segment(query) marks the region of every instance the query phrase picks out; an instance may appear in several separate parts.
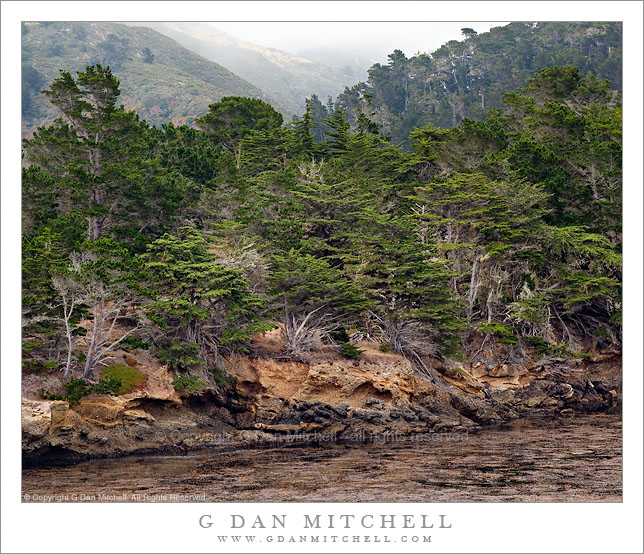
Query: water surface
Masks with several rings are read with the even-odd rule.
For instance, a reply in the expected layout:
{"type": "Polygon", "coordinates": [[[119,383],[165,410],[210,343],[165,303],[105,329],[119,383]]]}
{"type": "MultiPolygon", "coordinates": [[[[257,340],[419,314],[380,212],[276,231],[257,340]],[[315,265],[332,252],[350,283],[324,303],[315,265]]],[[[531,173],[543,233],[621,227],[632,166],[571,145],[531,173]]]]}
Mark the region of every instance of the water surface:
{"type": "Polygon", "coordinates": [[[168,456],[143,456],[85,462],[73,466],[49,468],[24,468],[23,473],[23,497],[25,501],[110,501],[167,502],[186,501],[243,502],[488,502],[622,502],[622,418],[614,415],[590,415],[556,420],[521,420],[510,425],[486,428],[476,433],[423,435],[410,440],[364,444],[304,446],[286,445],[274,448],[229,451],[201,450],[186,455],[168,456]]]}

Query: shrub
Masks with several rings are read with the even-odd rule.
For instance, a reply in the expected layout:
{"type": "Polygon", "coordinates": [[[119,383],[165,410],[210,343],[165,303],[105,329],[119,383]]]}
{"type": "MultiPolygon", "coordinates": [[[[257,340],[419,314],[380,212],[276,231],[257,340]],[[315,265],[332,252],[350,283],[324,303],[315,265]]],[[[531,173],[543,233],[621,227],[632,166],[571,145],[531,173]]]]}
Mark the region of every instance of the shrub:
{"type": "Polygon", "coordinates": [[[381,352],[385,353],[389,353],[393,352],[393,348],[388,344],[382,343],[384,344],[380,344],[379,349],[381,352]]]}
{"type": "Polygon", "coordinates": [[[128,366],[133,367],[134,367],[139,363],[134,358],[127,356],[123,358],[125,359],[124,360],[128,366]]]}
{"type": "Polygon", "coordinates": [[[65,391],[64,395],[53,393],[44,389],[40,389],[39,393],[42,398],[50,400],[67,400],[71,406],[80,404],[81,398],[92,393],[102,394],[117,395],[121,385],[120,379],[107,377],[102,377],[97,384],[88,384],[84,379],[71,377],[68,381],[64,382],[65,391]]]}
{"type": "Polygon", "coordinates": [[[98,383],[91,386],[92,392],[99,394],[116,395],[120,394],[120,390],[122,386],[121,380],[119,378],[109,377],[101,377],[98,383]]]}
{"type": "Polygon", "coordinates": [[[72,377],[70,380],[64,383],[65,391],[66,389],[65,397],[69,402],[70,405],[80,404],[80,399],[84,396],[90,394],[91,390],[85,380],[81,378],[76,378],[72,377]]]}
{"type": "Polygon", "coordinates": [[[478,324],[478,329],[483,333],[494,335],[500,343],[511,344],[516,344],[518,340],[514,333],[516,329],[502,325],[502,324],[494,322],[490,323],[485,322],[478,324]]]}
{"type": "Polygon", "coordinates": [[[359,349],[353,345],[348,343],[343,343],[340,347],[340,351],[342,355],[346,357],[351,359],[355,359],[359,357],[364,351],[359,349]]]}
{"type": "Polygon", "coordinates": [[[341,343],[348,343],[350,339],[350,338],[347,332],[346,328],[343,327],[338,330],[334,332],[330,333],[330,337],[334,340],[341,343]]]}
{"type": "Polygon", "coordinates": [[[146,378],[145,374],[138,369],[127,365],[114,365],[105,368],[102,372],[102,378],[107,379],[117,379],[121,382],[117,394],[121,395],[129,393],[144,382],[146,378]]]}
{"type": "Polygon", "coordinates": [[[65,400],[64,396],[56,393],[52,393],[43,388],[41,388],[39,392],[39,394],[43,399],[52,400],[65,400]]]}
{"type": "Polygon", "coordinates": [[[195,376],[178,375],[172,382],[172,384],[177,392],[182,396],[195,395],[200,395],[211,387],[207,383],[195,376]]]}
{"type": "Polygon", "coordinates": [[[568,344],[558,345],[552,344],[539,337],[522,337],[522,342],[533,347],[538,354],[543,356],[552,355],[563,355],[567,352],[568,344]]]}

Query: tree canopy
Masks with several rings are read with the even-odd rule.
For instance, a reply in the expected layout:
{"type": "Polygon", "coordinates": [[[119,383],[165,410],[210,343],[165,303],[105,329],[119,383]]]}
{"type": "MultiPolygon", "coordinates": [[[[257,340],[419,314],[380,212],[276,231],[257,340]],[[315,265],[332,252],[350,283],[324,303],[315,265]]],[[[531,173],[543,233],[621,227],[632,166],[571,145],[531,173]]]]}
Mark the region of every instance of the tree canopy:
{"type": "MultiPolygon", "coordinates": [[[[319,348],[337,348],[338,337],[376,341],[410,359],[418,370],[433,378],[431,358],[478,355],[471,347],[476,337],[504,341],[518,355],[532,347],[577,349],[581,340],[619,347],[621,337],[621,100],[608,83],[570,66],[549,67],[535,74],[482,121],[464,118],[453,127],[421,125],[408,134],[410,152],[393,145],[375,118],[368,95],[355,102],[361,116],[353,122],[341,104],[325,106],[312,97],[300,122],[284,127],[281,114],[259,99],[226,97],[198,121],[199,129],[169,124],[154,129],[118,104],[119,82],[109,67],[95,65],[73,76],[64,70],[45,92],[62,117],[24,141],[23,197],[24,350],[26,366],[54,366],[68,374],[79,370],[90,380],[106,356],[131,336],[150,343],[153,353],[175,370],[209,379],[232,353],[252,350],[252,336],[278,326],[284,340],[283,356],[306,361],[319,348]]],[[[394,51],[388,64],[372,71],[389,73],[391,90],[376,92],[396,97],[388,108],[406,118],[413,87],[405,64],[421,62],[394,51]]]]}

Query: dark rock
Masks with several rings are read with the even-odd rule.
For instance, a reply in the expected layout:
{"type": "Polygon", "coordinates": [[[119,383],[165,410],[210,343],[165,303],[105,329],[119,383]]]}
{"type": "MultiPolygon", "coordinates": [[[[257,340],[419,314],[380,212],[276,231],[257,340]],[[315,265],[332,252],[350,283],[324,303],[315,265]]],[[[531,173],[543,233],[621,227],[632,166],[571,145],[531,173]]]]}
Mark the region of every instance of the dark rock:
{"type": "Polygon", "coordinates": [[[384,423],[384,417],[382,413],[377,411],[371,410],[367,410],[358,408],[353,411],[352,415],[354,418],[372,423],[384,423]]]}
{"type": "Polygon", "coordinates": [[[406,422],[413,422],[418,421],[418,417],[414,411],[408,408],[404,408],[406,409],[402,410],[402,415],[406,422]]]}
{"type": "Polygon", "coordinates": [[[383,409],[385,405],[383,401],[372,397],[368,397],[365,403],[368,406],[375,406],[375,407],[383,409]]]}

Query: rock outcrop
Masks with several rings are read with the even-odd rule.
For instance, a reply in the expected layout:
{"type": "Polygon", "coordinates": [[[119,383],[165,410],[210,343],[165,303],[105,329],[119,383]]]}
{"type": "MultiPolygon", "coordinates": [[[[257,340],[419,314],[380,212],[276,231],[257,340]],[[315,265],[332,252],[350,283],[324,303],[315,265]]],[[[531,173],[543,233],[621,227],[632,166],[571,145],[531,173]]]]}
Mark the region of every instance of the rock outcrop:
{"type": "Polygon", "coordinates": [[[158,363],[140,367],[149,374],[143,389],[118,397],[92,395],[83,398],[79,405],[29,398],[23,399],[23,453],[26,463],[45,463],[73,461],[85,458],[213,446],[224,448],[273,443],[287,439],[309,441],[365,441],[428,432],[458,432],[523,417],[564,415],[579,412],[618,410],[621,396],[621,358],[614,354],[594,354],[575,364],[563,360],[520,365],[448,362],[433,364],[433,371],[441,376],[435,382],[416,372],[408,360],[398,355],[379,351],[374,344],[364,343],[359,345],[364,352],[354,361],[329,352],[308,363],[282,361],[265,348],[259,357],[239,356],[230,361],[229,370],[236,378],[234,389],[225,394],[211,393],[198,397],[179,398],[172,386],[170,373],[158,363]]]}
{"type": "Polygon", "coordinates": [[[563,413],[601,411],[617,408],[621,377],[619,357],[609,357],[603,367],[593,367],[592,363],[557,373],[543,367],[487,366],[480,364],[435,364],[435,370],[442,374],[437,385],[416,371],[408,360],[395,354],[383,353],[367,342],[359,346],[364,351],[358,360],[348,360],[337,357],[317,360],[309,364],[289,362],[284,364],[273,359],[240,357],[231,364],[231,371],[237,378],[237,393],[248,401],[249,411],[238,423],[243,427],[278,433],[318,432],[332,435],[334,440],[368,439],[377,436],[471,429],[483,424],[494,424],[520,417],[557,415],[563,413]]]}

